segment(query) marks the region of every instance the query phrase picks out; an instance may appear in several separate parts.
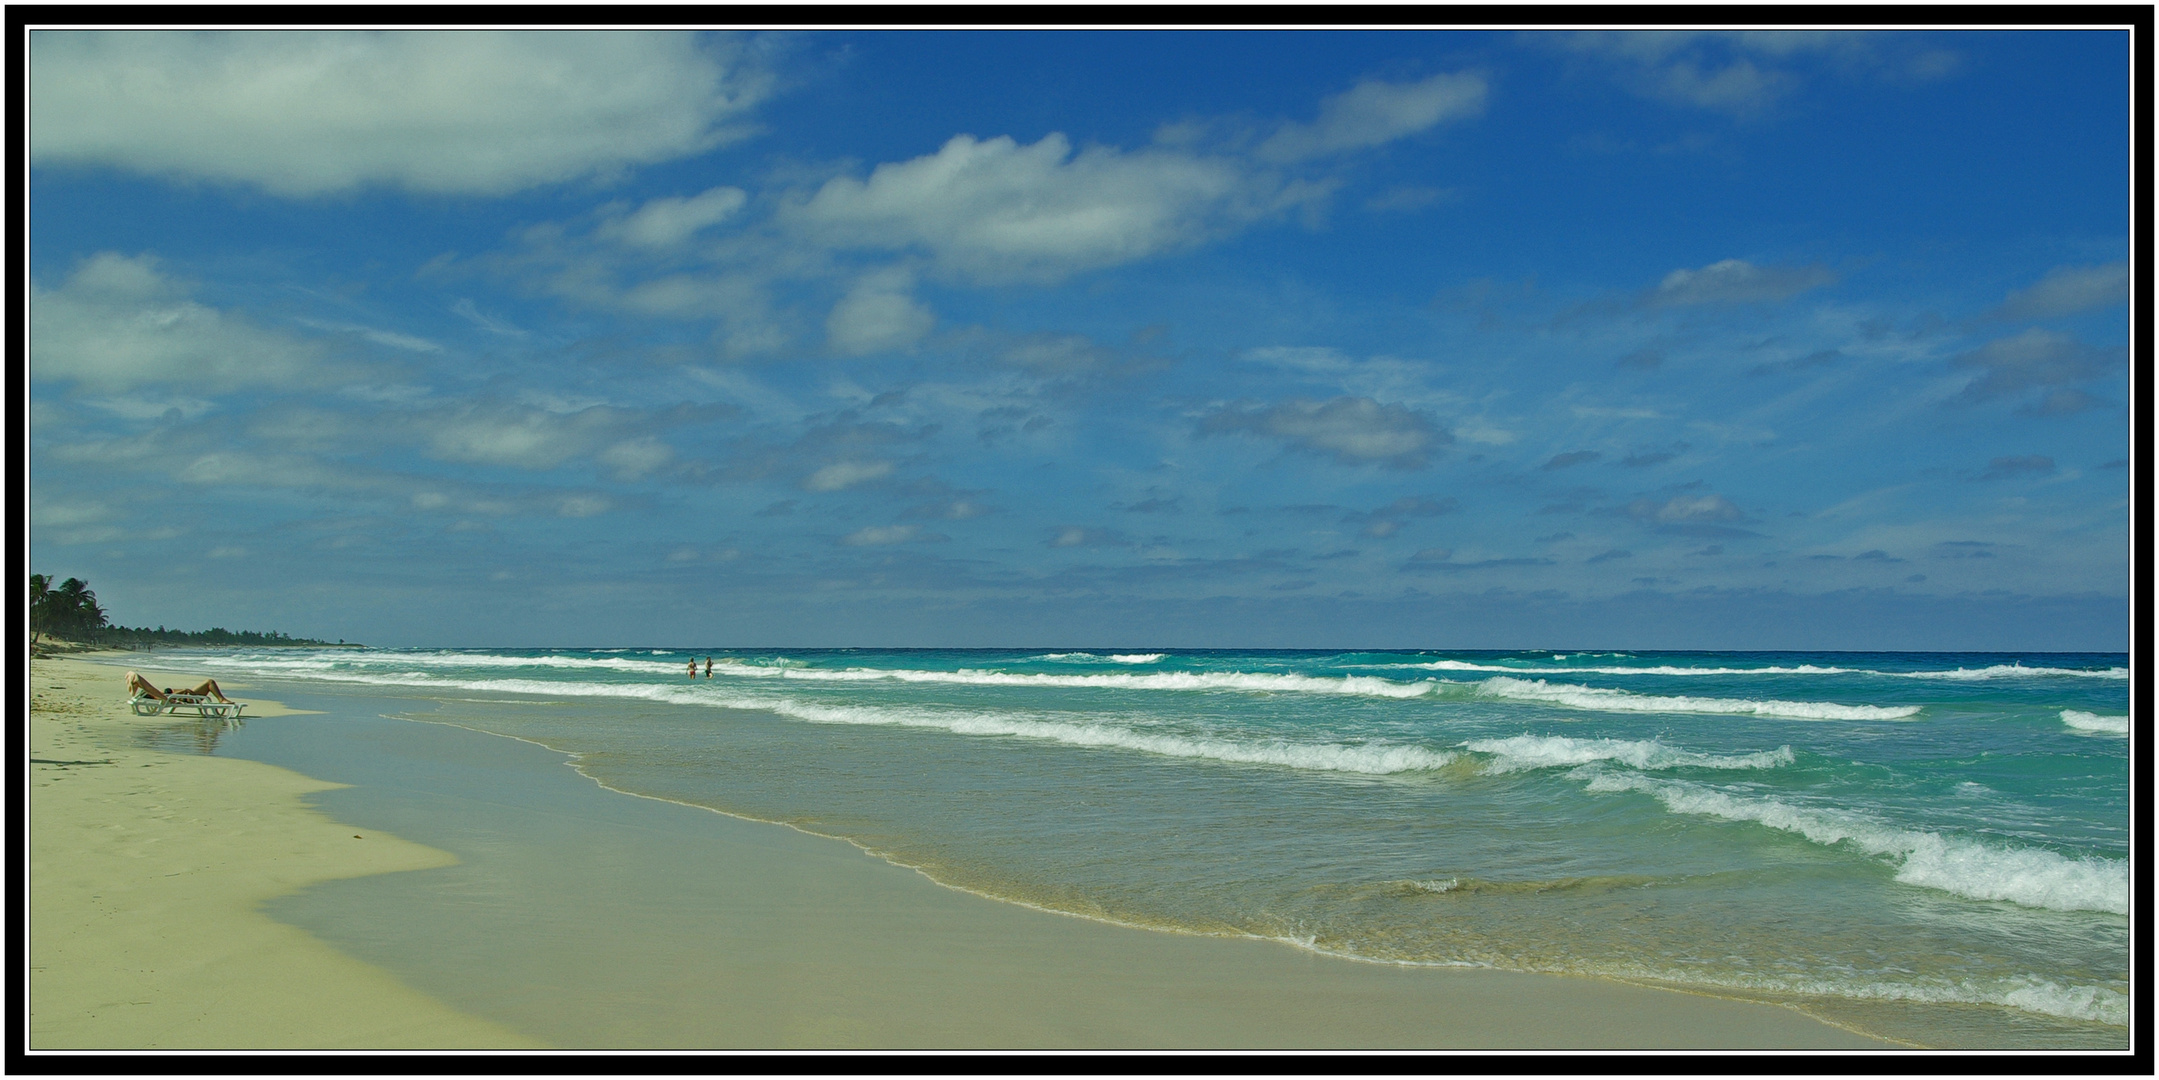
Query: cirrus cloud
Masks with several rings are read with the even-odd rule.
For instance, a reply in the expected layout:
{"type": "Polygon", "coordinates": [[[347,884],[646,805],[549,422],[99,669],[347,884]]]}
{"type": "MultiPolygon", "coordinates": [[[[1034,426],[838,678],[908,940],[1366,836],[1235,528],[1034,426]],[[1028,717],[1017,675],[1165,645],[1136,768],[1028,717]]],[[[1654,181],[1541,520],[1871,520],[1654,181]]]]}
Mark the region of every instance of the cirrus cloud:
{"type": "Polygon", "coordinates": [[[2095,266],[2063,266],[2052,269],[2038,282],[2028,288],[2010,293],[1990,315],[2001,320],[2041,319],[2067,315],[2124,302],[2128,294],[2128,274],[2126,260],[2095,266]]]}
{"type": "Polygon", "coordinates": [[[1322,102],[1319,118],[1311,124],[1287,123],[1259,146],[1256,154],[1265,161],[1289,163],[1348,150],[1377,146],[1432,127],[1443,121],[1476,115],[1484,109],[1487,92],[1486,80],[1473,74],[1439,74],[1418,82],[1396,84],[1369,79],[1322,102]]]}
{"type": "Polygon", "coordinates": [[[1658,306],[1686,306],[1712,304],[1733,304],[1783,300],[1802,292],[1833,283],[1837,277],[1826,268],[1819,266],[1763,267],[1738,259],[1726,259],[1698,269],[1677,269],[1667,275],[1649,296],[1649,302],[1658,306]]]}

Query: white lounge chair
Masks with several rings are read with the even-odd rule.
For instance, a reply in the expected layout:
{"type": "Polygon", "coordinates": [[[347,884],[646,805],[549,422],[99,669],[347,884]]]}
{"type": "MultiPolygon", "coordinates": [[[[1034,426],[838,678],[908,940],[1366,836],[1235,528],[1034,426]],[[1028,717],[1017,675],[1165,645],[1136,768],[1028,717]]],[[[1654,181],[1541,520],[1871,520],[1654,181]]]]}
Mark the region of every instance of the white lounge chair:
{"type": "Polygon", "coordinates": [[[221,702],[204,695],[177,693],[156,697],[138,691],[129,701],[132,711],[138,715],[176,715],[181,709],[192,710],[198,717],[231,720],[240,719],[245,702],[221,702]]]}

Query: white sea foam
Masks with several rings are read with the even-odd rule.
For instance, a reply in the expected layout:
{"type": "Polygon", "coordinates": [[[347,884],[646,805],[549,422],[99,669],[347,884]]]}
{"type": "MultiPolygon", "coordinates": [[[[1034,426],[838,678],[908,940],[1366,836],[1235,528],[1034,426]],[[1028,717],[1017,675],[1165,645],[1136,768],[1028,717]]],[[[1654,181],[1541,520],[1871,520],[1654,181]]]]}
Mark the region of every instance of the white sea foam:
{"type": "Polygon", "coordinates": [[[1476,684],[1478,693],[1486,696],[1546,703],[1599,711],[1632,712],[1734,714],[1813,720],[1892,720],[1909,718],[1921,712],[1920,706],[1855,706],[1825,703],[1648,695],[1623,690],[1551,683],[1497,676],[1476,684]]]}
{"type": "Polygon", "coordinates": [[[1526,676],[1588,674],[1682,676],[1729,675],[1802,674],[1808,675],[1848,673],[1854,669],[1804,665],[1793,667],[1723,668],[1671,666],[1530,667],[1518,665],[1479,664],[1462,661],[1441,660],[1429,662],[1377,665],[1368,666],[1385,669],[1417,669],[1421,670],[1487,672],[1526,676]]]}
{"type": "Polygon", "coordinates": [[[1015,672],[967,668],[954,671],[866,668],[832,669],[800,668],[779,669],[715,663],[715,673],[747,677],[826,682],[886,681],[954,685],[1200,691],[1290,692],[1411,698],[1436,694],[1447,684],[1431,679],[1407,683],[1375,676],[1312,676],[1296,674],[1230,672],[1170,672],[1136,673],[1112,672],[1073,674],[1015,672]]]}
{"type": "Polygon", "coordinates": [[[1033,661],[1109,662],[1124,664],[1148,664],[1161,661],[1168,654],[1160,653],[1130,654],[1114,654],[1104,655],[1085,652],[1043,654],[1027,658],[1033,661]]]}
{"type": "Polygon", "coordinates": [[[1439,671],[1489,672],[1525,676],[1590,674],[1692,677],[1700,676],[1820,675],[1845,674],[1915,679],[1963,681],[2021,678],[2076,677],[2121,680],[2128,679],[2128,668],[2080,669],[2024,666],[2020,664],[1996,665],[1983,668],[1895,672],[1872,669],[1809,665],[1748,667],[1697,667],[1670,665],[1642,666],[1548,667],[1473,663],[1454,659],[1415,663],[1356,665],[1378,669],[1409,669],[1439,671]]]}
{"type": "Polygon", "coordinates": [[[2125,735],[2129,734],[2129,716],[2101,715],[2080,711],[2063,709],[2059,715],[2064,724],[2077,731],[2104,734],[2125,735]]]}
{"type": "Polygon", "coordinates": [[[1779,993],[1906,1002],[2002,1005],[2040,1014],[2120,1026],[2127,1025],[2129,1000],[2125,994],[2107,987],[2067,985],[2034,974],[1990,979],[1962,979],[1924,978],[1909,982],[1870,979],[1718,975],[1695,970],[1671,972],[1627,965],[1609,972],[1621,976],[1734,989],[1763,990],[1779,993]]]}
{"type": "Polygon", "coordinates": [[[2084,910],[2126,914],[2128,899],[2127,861],[2093,856],[2066,856],[2046,849],[2000,846],[1889,825],[1850,811],[1800,807],[1769,797],[1738,796],[1686,782],[1607,770],[1591,770],[1586,787],[1594,792],[1637,791],[1652,795],[1674,812],[1756,823],[1796,834],[1823,846],[1845,844],[1867,854],[1890,859],[1898,865],[1897,881],[1983,900],[1999,900],[2054,910],[2084,910]]]}
{"type": "Polygon", "coordinates": [[[338,656],[267,657],[206,657],[200,661],[204,666],[247,669],[266,673],[341,670],[493,668],[528,668],[570,670],[601,670],[648,674],[682,674],[684,663],[633,659],[616,656],[598,657],[554,655],[518,656],[484,653],[440,652],[399,652],[357,652],[338,656]]]}
{"type": "Polygon", "coordinates": [[[2120,667],[2101,669],[2072,669],[2045,667],[2027,667],[2020,664],[2012,664],[1970,669],[1960,668],[1943,671],[1899,672],[1874,672],[1878,674],[1910,678],[1955,680],[1960,681],[2039,677],[2078,677],[2117,680],[2126,680],[2129,676],[2129,669],[2120,667]]]}
{"type": "Polygon", "coordinates": [[[1302,744],[1279,740],[1245,740],[1154,734],[1115,724],[1009,712],[996,713],[813,703],[790,698],[747,695],[707,683],[589,683],[510,678],[451,678],[424,671],[396,673],[326,673],[315,677],[333,681],[433,689],[457,689],[550,696],[601,697],[657,701],[671,704],[767,711],[798,720],[824,723],[941,729],[960,734],[1036,738],[1082,747],[1119,748],[1169,756],[1288,767],[1298,769],[1380,775],[1436,769],[1458,758],[1456,753],[1411,745],[1318,743],[1302,744]]]}
{"type": "Polygon", "coordinates": [[[1712,755],[1670,748],[1656,740],[1582,739],[1527,734],[1503,739],[1483,739],[1466,742],[1465,749],[1492,756],[1482,767],[1485,773],[1498,774],[1556,767],[1577,766],[1600,761],[1615,762],[1646,770],[1678,768],[1767,769],[1792,764],[1796,757],[1789,746],[1741,755],[1712,755]]]}
{"type": "MultiPolygon", "coordinates": [[[[1802,719],[1882,720],[1907,718],[1920,712],[1919,706],[1853,706],[1807,702],[1662,696],[1501,676],[1470,684],[1430,678],[1407,682],[1368,675],[1319,676],[1288,673],[1238,672],[1107,672],[1064,674],[962,668],[954,671],[861,667],[842,669],[804,667],[783,658],[757,662],[716,658],[712,672],[725,678],[846,683],[877,681],[924,684],[1095,689],[1329,694],[1404,699],[1459,693],[1561,705],[1589,710],[1623,712],[1731,713],[1802,719]]],[[[418,654],[397,653],[374,656],[363,666],[376,668],[423,667],[450,669],[460,667],[597,669],[672,676],[678,672],[672,662],[558,656],[518,657],[450,653],[418,654]]],[[[234,665],[273,674],[281,670],[327,676],[332,671],[312,661],[233,661],[234,665]]],[[[1123,662],[1140,663],[1161,654],[1127,654],[1123,662]]]]}
{"type": "Polygon", "coordinates": [[[858,725],[888,725],[940,729],[968,735],[1005,735],[1045,739],[1069,745],[1129,749],[1169,756],[1283,766],[1299,769],[1370,774],[1389,774],[1437,769],[1456,759],[1457,754],[1414,746],[1388,745],[1300,744],[1277,740],[1263,742],[1152,734],[1113,724],[1035,718],[995,713],[967,713],[820,704],[786,700],[743,699],[730,707],[762,709],[813,722],[858,725]]]}

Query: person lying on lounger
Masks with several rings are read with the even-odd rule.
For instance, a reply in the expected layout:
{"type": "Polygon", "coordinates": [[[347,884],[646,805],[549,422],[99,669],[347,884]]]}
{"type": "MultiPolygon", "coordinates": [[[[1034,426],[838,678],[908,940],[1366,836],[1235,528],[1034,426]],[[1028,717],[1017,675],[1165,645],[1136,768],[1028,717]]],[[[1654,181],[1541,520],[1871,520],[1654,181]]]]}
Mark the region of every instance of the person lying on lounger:
{"type": "Polygon", "coordinates": [[[231,703],[222,693],[214,679],[207,679],[197,687],[177,690],[170,688],[158,689],[136,672],[130,671],[127,675],[126,686],[132,694],[138,694],[159,700],[174,696],[211,697],[221,703],[231,703]]]}

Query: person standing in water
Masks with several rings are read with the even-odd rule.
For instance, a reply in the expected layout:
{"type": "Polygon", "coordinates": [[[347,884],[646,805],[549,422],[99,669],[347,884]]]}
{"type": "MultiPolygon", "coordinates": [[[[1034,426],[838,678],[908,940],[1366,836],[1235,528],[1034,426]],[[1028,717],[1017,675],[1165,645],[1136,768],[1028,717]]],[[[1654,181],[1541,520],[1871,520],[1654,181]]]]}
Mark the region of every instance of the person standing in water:
{"type": "Polygon", "coordinates": [[[709,656],[704,659],[704,677],[709,680],[712,676],[712,660],[709,656]]]}
{"type": "Polygon", "coordinates": [[[694,680],[697,676],[697,662],[695,658],[691,658],[688,664],[688,676],[694,680]]]}

